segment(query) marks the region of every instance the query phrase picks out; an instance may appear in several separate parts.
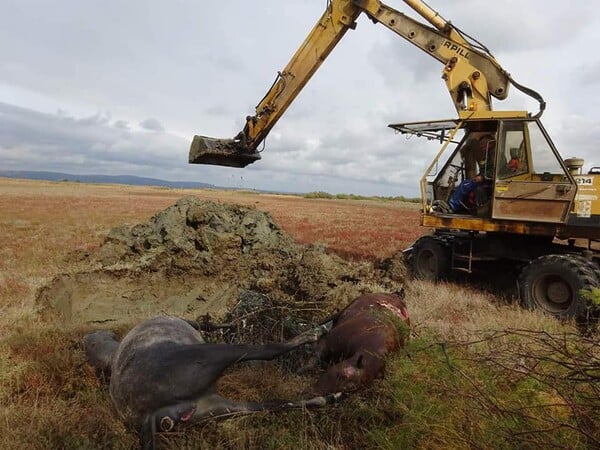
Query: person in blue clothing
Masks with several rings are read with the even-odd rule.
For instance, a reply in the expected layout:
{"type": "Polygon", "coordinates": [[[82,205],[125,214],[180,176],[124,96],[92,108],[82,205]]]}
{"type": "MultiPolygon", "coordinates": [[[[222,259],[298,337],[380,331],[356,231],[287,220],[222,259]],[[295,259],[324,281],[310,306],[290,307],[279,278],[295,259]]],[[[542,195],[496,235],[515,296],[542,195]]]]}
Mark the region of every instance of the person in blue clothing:
{"type": "Polygon", "coordinates": [[[461,212],[476,213],[482,215],[480,208],[488,201],[491,194],[495,163],[495,137],[489,133],[480,137],[478,141],[478,146],[474,149],[474,153],[479,171],[475,177],[463,180],[455,190],[451,196],[448,202],[450,209],[453,213],[461,212]]]}

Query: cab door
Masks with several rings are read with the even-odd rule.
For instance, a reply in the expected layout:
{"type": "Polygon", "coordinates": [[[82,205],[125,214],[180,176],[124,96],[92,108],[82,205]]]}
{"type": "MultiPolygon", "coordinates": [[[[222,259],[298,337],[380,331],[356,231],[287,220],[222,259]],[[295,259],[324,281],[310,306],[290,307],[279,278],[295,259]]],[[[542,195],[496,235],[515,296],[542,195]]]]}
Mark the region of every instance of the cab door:
{"type": "Polygon", "coordinates": [[[565,224],[577,190],[576,184],[541,124],[538,120],[530,119],[528,120],[513,120],[501,122],[496,158],[496,173],[493,196],[492,219],[500,219],[565,224]]]}

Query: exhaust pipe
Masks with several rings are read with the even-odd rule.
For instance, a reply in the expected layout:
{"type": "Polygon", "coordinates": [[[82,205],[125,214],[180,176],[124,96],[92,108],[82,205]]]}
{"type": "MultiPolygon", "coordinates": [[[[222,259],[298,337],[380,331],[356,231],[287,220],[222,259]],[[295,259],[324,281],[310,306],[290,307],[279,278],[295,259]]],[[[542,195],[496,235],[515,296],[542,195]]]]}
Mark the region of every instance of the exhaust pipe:
{"type": "Polygon", "coordinates": [[[245,139],[219,139],[203,136],[195,135],[192,141],[189,153],[189,164],[203,164],[242,168],[262,158],[255,149],[248,148],[245,144],[245,139]]]}

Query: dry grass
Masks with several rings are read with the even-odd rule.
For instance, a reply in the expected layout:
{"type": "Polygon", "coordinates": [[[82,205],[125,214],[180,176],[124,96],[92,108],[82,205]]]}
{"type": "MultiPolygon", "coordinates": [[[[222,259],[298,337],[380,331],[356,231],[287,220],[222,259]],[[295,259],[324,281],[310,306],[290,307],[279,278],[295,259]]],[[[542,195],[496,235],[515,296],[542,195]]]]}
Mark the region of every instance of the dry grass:
{"type": "MultiPolygon", "coordinates": [[[[311,200],[297,197],[208,190],[189,191],[156,188],[58,183],[0,179],[0,432],[4,448],[130,448],[136,444],[136,435],[125,429],[112,410],[106,389],[84,362],[80,341],[84,327],[65,328],[38,320],[32,301],[37,288],[59,271],[77,270],[76,252],[88,252],[98,247],[113,226],[141,222],[188,194],[218,201],[239,203],[270,212],[279,224],[300,243],[320,241],[337,254],[359,260],[372,260],[387,257],[411,243],[423,230],[418,227],[418,211],[411,205],[367,201],[311,200]]],[[[160,439],[161,448],[459,448],[544,448],[557,447],[586,448],[594,443],[579,432],[576,425],[586,418],[592,431],[600,408],[586,384],[564,385],[589,402],[578,410],[571,403],[581,397],[566,397],[559,387],[548,385],[538,373],[537,380],[526,374],[515,375],[515,367],[499,367],[507,362],[492,356],[509,348],[529,349],[547,355],[538,335],[496,334],[506,328],[568,336],[576,349],[579,342],[571,326],[506,303],[489,294],[459,285],[412,282],[407,285],[414,337],[407,352],[391,361],[387,377],[362,394],[353,396],[340,406],[320,411],[299,411],[278,415],[259,414],[160,439]],[[553,430],[543,432],[545,424],[553,430]]],[[[246,399],[300,397],[312,379],[291,375],[279,366],[266,365],[244,367],[222,378],[221,387],[229,396],[246,399]]],[[[542,363],[546,374],[560,373],[560,367],[542,363]]],[[[587,359],[598,358],[598,348],[592,350],[587,359]]]]}
{"type": "Polygon", "coordinates": [[[481,291],[476,291],[468,287],[450,283],[433,284],[428,282],[414,280],[408,287],[409,293],[408,297],[411,314],[415,317],[412,324],[413,332],[417,334],[423,330],[429,333],[433,332],[442,340],[452,341],[457,340],[467,341],[474,338],[476,334],[483,330],[499,330],[509,327],[519,329],[544,330],[550,332],[574,331],[571,324],[560,323],[556,320],[537,311],[528,311],[515,304],[509,304],[490,293],[481,291]]]}

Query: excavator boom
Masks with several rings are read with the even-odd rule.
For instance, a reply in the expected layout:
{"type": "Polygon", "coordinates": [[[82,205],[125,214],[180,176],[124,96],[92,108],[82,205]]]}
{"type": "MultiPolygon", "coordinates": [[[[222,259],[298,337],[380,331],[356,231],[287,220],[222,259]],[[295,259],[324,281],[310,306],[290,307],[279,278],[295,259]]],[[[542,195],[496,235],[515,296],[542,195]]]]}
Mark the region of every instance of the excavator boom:
{"type": "Polygon", "coordinates": [[[349,29],[355,27],[355,21],[361,11],[349,0],[332,0],[310,33],[283,70],[278,72],[276,80],[263,98],[256,107],[254,115],[246,117],[246,126],[232,139],[217,139],[204,136],[194,136],[190,150],[189,163],[220,165],[234,167],[243,167],[262,158],[257,148],[302,89],[349,29]]]}
{"type": "Polygon", "coordinates": [[[312,76],[349,29],[354,29],[359,15],[364,13],[375,23],[381,24],[444,64],[442,75],[458,112],[490,111],[492,97],[502,100],[507,97],[510,82],[518,87],[485,47],[464,34],[421,0],[403,0],[406,4],[424,18],[431,26],[420,22],[394,9],[378,0],[329,0],[326,9],[302,44],[282,71],[278,72],[276,80],[256,107],[254,115],[247,116],[244,128],[232,139],[217,139],[205,136],[194,136],[190,150],[189,163],[243,167],[262,158],[257,148],[312,76]]]}

